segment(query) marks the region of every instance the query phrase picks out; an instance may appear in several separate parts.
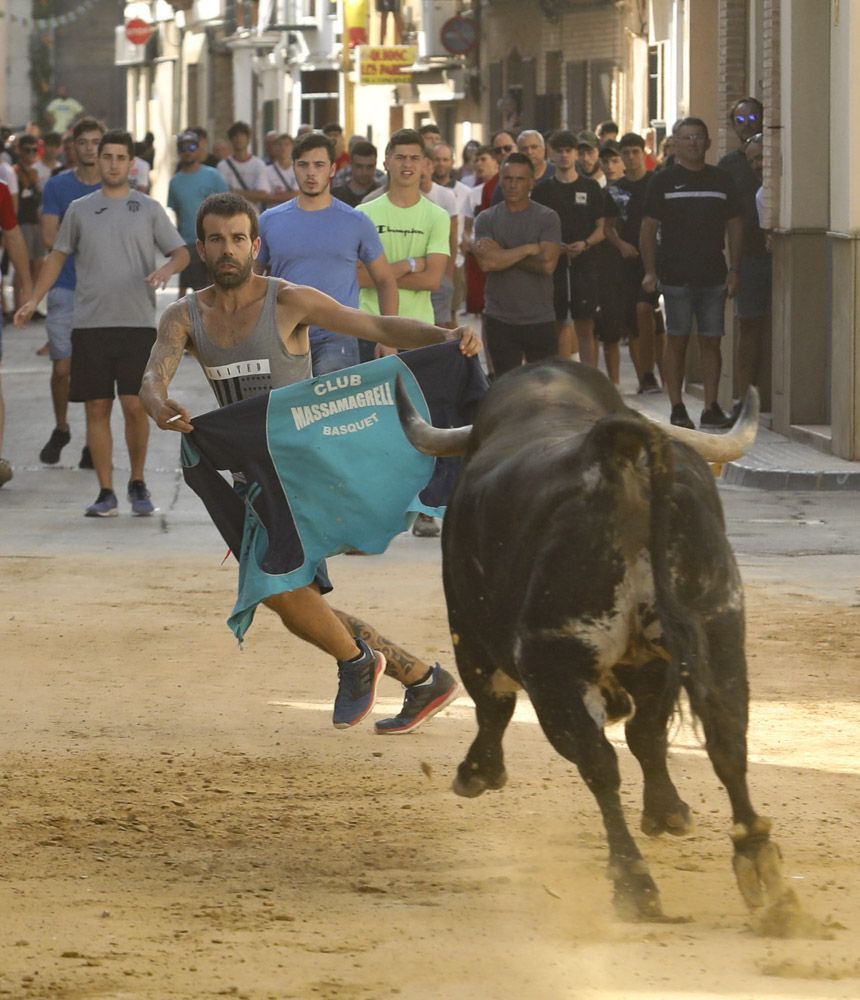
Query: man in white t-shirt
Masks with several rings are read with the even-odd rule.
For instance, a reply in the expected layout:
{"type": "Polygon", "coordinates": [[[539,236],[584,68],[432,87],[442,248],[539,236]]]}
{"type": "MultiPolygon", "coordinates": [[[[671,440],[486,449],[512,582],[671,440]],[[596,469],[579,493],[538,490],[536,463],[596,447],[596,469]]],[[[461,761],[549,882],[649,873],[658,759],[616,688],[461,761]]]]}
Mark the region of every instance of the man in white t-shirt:
{"type": "Polygon", "coordinates": [[[272,161],[267,167],[267,172],[272,192],[268,200],[268,205],[278,204],[292,199],[297,196],[299,189],[292,161],[293,139],[288,133],[282,133],[277,136],[273,149],[274,155],[272,161]]]}
{"type": "Polygon", "coordinates": [[[251,129],[247,123],[238,120],[230,126],[227,136],[231,146],[231,154],[219,162],[217,168],[228,183],[231,189],[242,195],[260,210],[268,203],[272,190],[266,165],[259,157],[252,155],[250,151],[251,129]]]}
{"type": "Polygon", "coordinates": [[[133,159],[129,175],[129,185],[131,189],[146,194],[150,192],[150,167],[147,161],[136,155],[133,159]]]}
{"type": "Polygon", "coordinates": [[[454,258],[453,279],[453,298],[451,306],[452,320],[456,326],[456,316],[465,299],[465,276],[464,269],[465,259],[460,245],[468,220],[474,219],[473,198],[473,189],[455,178],[453,173],[454,159],[454,149],[447,142],[439,142],[433,148],[432,153],[434,182],[451,191],[454,195],[457,207],[457,244],[453,249],[457,252],[454,258]]]}
{"type": "Polygon", "coordinates": [[[430,293],[434,314],[434,322],[438,325],[452,329],[457,327],[452,318],[455,262],[459,241],[459,220],[457,199],[451,190],[432,180],[433,162],[430,153],[425,150],[425,157],[421,175],[420,188],[421,194],[446,212],[450,220],[450,254],[442,280],[437,290],[430,293]]]}

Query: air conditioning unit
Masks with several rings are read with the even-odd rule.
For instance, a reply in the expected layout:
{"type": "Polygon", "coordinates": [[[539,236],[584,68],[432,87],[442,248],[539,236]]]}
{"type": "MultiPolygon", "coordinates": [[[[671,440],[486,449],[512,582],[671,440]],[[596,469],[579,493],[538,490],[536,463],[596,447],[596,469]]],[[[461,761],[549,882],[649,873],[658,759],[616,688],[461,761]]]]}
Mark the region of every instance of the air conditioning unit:
{"type": "Polygon", "coordinates": [[[441,40],[441,31],[444,24],[449,20],[457,15],[458,0],[422,0],[421,5],[422,22],[418,34],[419,57],[425,58],[437,56],[450,57],[450,53],[444,47],[441,40]]]}

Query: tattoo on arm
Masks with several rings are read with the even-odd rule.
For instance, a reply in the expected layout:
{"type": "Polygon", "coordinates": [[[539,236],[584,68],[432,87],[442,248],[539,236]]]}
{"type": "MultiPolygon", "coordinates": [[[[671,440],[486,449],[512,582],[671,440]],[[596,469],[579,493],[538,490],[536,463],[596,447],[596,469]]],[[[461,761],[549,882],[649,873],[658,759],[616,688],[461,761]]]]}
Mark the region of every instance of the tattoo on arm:
{"type": "Polygon", "coordinates": [[[187,304],[180,302],[172,305],[166,310],[161,320],[157,338],[143,378],[143,383],[152,391],[161,390],[165,393],[182,360],[183,352],[188,343],[189,318],[187,304]]]}

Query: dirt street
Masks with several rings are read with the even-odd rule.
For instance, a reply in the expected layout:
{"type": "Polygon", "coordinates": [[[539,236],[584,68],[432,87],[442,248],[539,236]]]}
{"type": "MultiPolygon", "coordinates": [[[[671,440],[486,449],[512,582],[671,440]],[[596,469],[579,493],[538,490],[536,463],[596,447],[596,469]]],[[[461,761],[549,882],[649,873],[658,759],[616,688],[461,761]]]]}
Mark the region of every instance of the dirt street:
{"type": "MultiPolygon", "coordinates": [[[[0,996],[68,998],[435,998],[856,998],[860,993],[857,929],[860,924],[856,847],[860,826],[860,706],[856,673],[860,609],[753,586],[749,589],[751,682],[753,687],[751,784],[759,809],[773,818],[787,873],[810,911],[833,925],[831,941],[772,941],[753,936],[730,869],[729,809],[693,730],[678,731],[671,763],[682,793],[695,810],[698,828],[687,840],[641,840],[669,913],[693,918],[683,925],[622,925],[611,912],[602,828],[592,799],[570,767],[551,751],[524,702],[505,741],[511,781],[505,790],[466,802],[449,792],[450,779],[475,729],[465,697],[409,738],[376,738],[368,725],[342,733],[329,725],[335,674],[328,659],[291,639],[269,613],[260,613],[242,652],[223,623],[233,598],[234,571],[215,542],[208,553],[171,552],[156,524],[120,520],[95,524],[108,540],[101,556],[78,552],[2,558],[4,692],[0,715],[0,782],[4,804],[0,837],[0,996]],[[150,534],[151,552],[127,558],[121,538],[132,529],[150,534]]],[[[333,560],[338,604],[365,616],[419,654],[451,663],[438,570],[438,544],[403,535],[386,556],[333,560]]],[[[616,729],[631,823],[638,824],[639,775],[616,729]]],[[[400,705],[398,686],[386,679],[378,712],[400,705]]]]}
{"type": "MultiPolygon", "coordinates": [[[[95,494],[93,474],[77,469],[84,426],[80,406],[72,409],[73,440],[53,469],[36,461],[50,430],[47,360],[34,356],[45,331],[36,325],[25,333],[5,331],[3,387],[8,409],[6,453],[15,463],[15,479],[0,490],[0,796],[0,997],[70,1000],[194,1000],[216,996],[308,1000],[777,1000],[860,996],[860,882],[855,854],[860,833],[860,705],[856,503],[849,497],[723,489],[730,531],[748,586],[751,689],[751,786],[759,810],[773,818],[787,873],[809,911],[832,925],[832,940],[768,940],[753,935],[730,869],[729,807],[692,728],[676,731],[671,765],[679,788],[696,813],[697,829],[687,840],[639,838],[670,914],[692,918],[681,925],[622,924],[611,910],[604,837],[596,806],[573,769],[550,749],[524,699],[506,738],[509,785],[470,802],[450,792],[450,780],[475,731],[473,711],[464,697],[412,736],[377,738],[369,724],[341,733],[329,723],[336,676],[332,661],[290,638],[271,614],[260,613],[241,652],[224,622],[234,600],[235,572],[202,507],[177,475],[177,436],[153,433],[147,477],[161,512],[151,519],[131,519],[122,494],[120,517],[103,522],[80,516],[95,494]]],[[[336,604],[360,614],[419,655],[453,663],[441,592],[438,542],[401,535],[383,557],[332,559],[336,604]]],[[[211,394],[195,365],[182,365],[174,385],[194,413],[211,408],[211,394]]],[[[637,831],[641,780],[616,728],[630,826],[637,831]]],[[[385,679],[377,711],[392,714],[402,701],[398,684],[385,679]]],[[[117,484],[121,493],[129,471],[115,417],[117,484]]]]}

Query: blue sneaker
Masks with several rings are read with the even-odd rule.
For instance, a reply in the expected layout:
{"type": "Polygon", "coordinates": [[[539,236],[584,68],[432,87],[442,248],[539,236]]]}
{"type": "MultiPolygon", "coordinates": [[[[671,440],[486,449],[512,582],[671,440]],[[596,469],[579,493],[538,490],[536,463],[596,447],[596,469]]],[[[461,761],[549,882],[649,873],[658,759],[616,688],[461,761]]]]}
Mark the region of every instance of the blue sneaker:
{"type": "Polygon", "coordinates": [[[102,489],[99,494],[97,500],[86,508],[85,513],[85,517],[112,517],[118,515],[118,507],[117,498],[114,492],[108,489],[102,489]]]}
{"type": "Polygon", "coordinates": [[[129,481],[127,495],[132,507],[132,514],[135,516],[150,516],[156,509],[151,500],[150,494],[143,480],[129,481]]]}
{"type": "Polygon", "coordinates": [[[406,687],[403,705],[399,714],[395,717],[378,721],[375,725],[375,732],[380,735],[396,735],[411,732],[454,700],[459,692],[459,685],[455,678],[437,663],[432,669],[429,680],[419,684],[406,687]]]}
{"type": "Polygon", "coordinates": [[[338,661],[339,687],[334,703],[333,722],[334,728],[343,729],[351,727],[362,721],[372,709],[375,702],[377,686],[387,663],[382,653],[372,650],[362,639],[354,639],[362,653],[361,659],[353,661],[338,661]]]}

